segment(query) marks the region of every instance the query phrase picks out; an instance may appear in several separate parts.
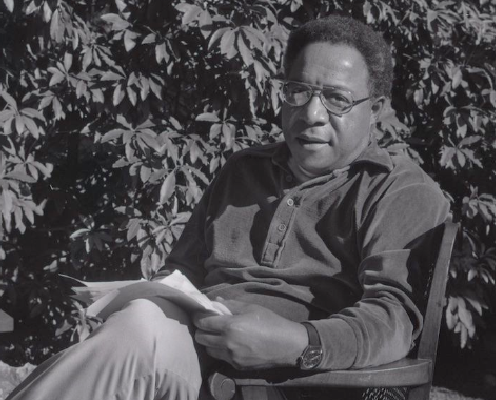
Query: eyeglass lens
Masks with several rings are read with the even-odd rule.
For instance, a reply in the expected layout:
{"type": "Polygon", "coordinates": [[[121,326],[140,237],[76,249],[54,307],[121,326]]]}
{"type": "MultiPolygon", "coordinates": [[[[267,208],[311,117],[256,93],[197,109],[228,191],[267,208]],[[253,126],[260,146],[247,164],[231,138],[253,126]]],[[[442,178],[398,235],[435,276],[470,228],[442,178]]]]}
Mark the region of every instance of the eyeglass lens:
{"type": "MultiPolygon", "coordinates": [[[[353,106],[353,100],[350,93],[334,88],[323,88],[321,91],[320,97],[327,109],[336,112],[341,112],[345,111],[353,106]]],[[[308,102],[313,95],[315,89],[313,87],[303,84],[295,82],[286,82],[284,86],[284,96],[286,101],[290,104],[296,106],[302,106],[308,102]]]]}

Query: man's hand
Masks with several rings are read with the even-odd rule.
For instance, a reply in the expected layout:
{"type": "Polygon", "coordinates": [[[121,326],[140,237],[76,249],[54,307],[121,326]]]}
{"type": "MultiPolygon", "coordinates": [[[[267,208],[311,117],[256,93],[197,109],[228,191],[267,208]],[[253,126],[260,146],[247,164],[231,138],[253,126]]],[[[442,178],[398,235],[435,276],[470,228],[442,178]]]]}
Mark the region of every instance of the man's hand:
{"type": "Polygon", "coordinates": [[[282,366],[294,366],[296,360],[302,353],[304,349],[308,344],[307,330],[300,324],[286,319],[261,306],[253,305],[232,300],[220,301],[232,312],[233,316],[221,316],[203,313],[195,314],[193,321],[197,329],[195,336],[196,342],[204,346],[211,357],[226,361],[238,369],[268,368],[282,366]]]}

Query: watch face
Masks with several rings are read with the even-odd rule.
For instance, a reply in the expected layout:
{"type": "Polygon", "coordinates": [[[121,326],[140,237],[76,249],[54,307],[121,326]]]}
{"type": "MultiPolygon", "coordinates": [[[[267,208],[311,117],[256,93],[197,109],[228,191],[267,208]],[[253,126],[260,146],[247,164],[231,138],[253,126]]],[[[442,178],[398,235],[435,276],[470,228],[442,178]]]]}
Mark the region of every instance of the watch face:
{"type": "Polygon", "coordinates": [[[308,346],[305,351],[301,358],[300,369],[310,369],[314,368],[320,364],[322,357],[323,352],[321,346],[308,346]]]}

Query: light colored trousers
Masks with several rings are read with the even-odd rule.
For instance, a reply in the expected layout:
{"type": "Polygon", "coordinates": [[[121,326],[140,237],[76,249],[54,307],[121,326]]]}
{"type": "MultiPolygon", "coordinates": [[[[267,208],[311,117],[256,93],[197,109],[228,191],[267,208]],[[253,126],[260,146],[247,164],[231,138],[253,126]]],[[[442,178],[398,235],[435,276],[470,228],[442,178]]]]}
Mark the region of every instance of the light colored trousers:
{"type": "Polygon", "coordinates": [[[166,300],[158,298],[133,300],[121,310],[112,314],[104,324],[98,328],[85,340],[57,354],[36,368],[30,376],[14,390],[8,400],[192,400],[198,399],[202,380],[199,358],[190,330],[190,320],[183,310],[166,300]]]}
{"type": "MultiPolygon", "coordinates": [[[[17,387],[6,400],[181,400],[212,399],[202,387],[202,375],[201,368],[205,368],[211,360],[199,346],[195,345],[192,335],[190,318],[182,309],[167,300],[160,298],[135,299],[126,305],[123,309],[112,314],[103,325],[98,328],[85,340],[57,354],[36,368],[28,378],[17,387]]],[[[256,399],[283,400],[282,393],[275,389],[270,388],[256,395],[256,399]]]]}

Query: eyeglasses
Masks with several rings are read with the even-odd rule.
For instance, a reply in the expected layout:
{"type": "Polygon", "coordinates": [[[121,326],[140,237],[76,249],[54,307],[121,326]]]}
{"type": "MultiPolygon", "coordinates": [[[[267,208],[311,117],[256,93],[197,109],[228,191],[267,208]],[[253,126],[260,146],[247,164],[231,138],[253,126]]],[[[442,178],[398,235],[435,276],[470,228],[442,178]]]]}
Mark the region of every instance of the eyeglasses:
{"type": "Polygon", "coordinates": [[[285,81],[283,85],[283,100],[292,106],[302,106],[308,103],[313,96],[318,93],[320,99],[325,108],[331,113],[339,116],[348,112],[356,105],[361,103],[369,99],[369,97],[354,101],[351,93],[345,90],[337,88],[324,86],[325,87],[319,87],[301,82],[285,81]]]}

